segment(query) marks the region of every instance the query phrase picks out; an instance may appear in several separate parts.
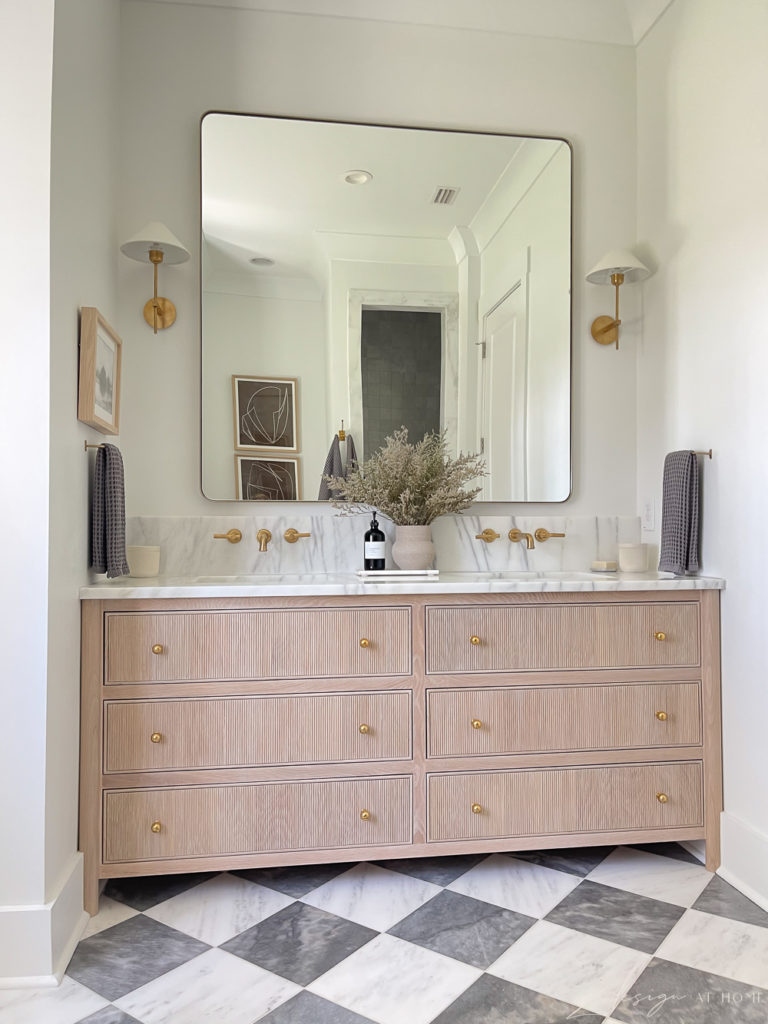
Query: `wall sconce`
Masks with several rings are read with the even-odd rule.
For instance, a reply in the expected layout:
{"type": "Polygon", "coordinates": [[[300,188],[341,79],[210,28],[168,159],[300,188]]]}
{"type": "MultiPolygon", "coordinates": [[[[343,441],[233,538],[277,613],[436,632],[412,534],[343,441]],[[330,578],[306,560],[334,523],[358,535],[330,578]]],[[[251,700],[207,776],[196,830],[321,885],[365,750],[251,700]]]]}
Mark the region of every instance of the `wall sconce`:
{"type": "Polygon", "coordinates": [[[604,285],[611,284],[615,286],[615,317],[604,315],[597,317],[591,325],[591,333],[595,341],[602,345],[615,344],[618,351],[619,329],[621,322],[619,315],[619,288],[625,282],[629,283],[641,281],[650,276],[650,271],[630,250],[611,250],[586,274],[586,279],[589,283],[604,285]]]}
{"type": "Polygon", "coordinates": [[[164,224],[157,222],[149,222],[142,230],[120,246],[122,253],[132,259],[153,264],[154,270],[154,295],[144,306],[144,318],[157,335],[158,328],[164,329],[172,325],[176,318],[176,307],[171,300],[158,295],[158,267],[160,263],[175,264],[187,261],[191,254],[164,224]]]}

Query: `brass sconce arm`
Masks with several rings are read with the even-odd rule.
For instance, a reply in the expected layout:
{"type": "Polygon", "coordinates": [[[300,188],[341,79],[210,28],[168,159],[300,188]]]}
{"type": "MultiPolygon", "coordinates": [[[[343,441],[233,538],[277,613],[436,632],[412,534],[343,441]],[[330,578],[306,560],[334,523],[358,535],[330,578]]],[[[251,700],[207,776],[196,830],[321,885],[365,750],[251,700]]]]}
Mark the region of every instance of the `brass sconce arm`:
{"type": "Polygon", "coordinates": [[[641,281],[649,276],[650,270],[630,250],[613,250],[605,255],[589,272],[586,276],[587,281],[594,284],[611,284],[615,289],[615,315],[611,317],[607,315],[596,317],[591,326],[591,333],[594,340],[603,345],[615,344],[617,350],[619,346],[619,329],[621,322],[619,308],[619,290],[622,284],[641,281]]]}

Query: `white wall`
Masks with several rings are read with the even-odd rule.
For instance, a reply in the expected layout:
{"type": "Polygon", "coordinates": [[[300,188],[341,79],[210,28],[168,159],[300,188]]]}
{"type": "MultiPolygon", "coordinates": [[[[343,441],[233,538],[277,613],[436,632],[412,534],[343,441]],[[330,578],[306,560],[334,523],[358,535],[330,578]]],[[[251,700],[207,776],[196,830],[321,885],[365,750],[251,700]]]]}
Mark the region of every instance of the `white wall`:
{"type": "Polygon", "coordinates": [[[4,238],[2,269],[3,373],[0,377],[0,403],[3,493],[23,496],[22,502],[2,502],[0,512],[4,597],[2,601],[2,718],[0,722],[3,839],[0,845],[0,985],[21,977],[48,981],[65,966],[83,922],[81,857],[77,854],[79,711],[79,584],[87,579],[87,463],[81,443],[87,433],[76,421],[79,304],[97,304],[108,317],[115,316],[114,157],[118,0],[68,0],[55,6],[52,0],[31,0],[4,8],[0,38],[0,82],[9,101],[4,105],[4,186],[0,199],[4,238]]]}
{"type": "MultiPolygon", "coordinates": [[[[213,109],[565,136],[574,143],[574,493],[567,510],[572,514],[635,512],[635,357],[631,322],[638,298],[628,290],[625,307],[627,345],[618,355],[595,344],[587,333],[592,317],[610,308],[611,291],[585,284],[584,273],[605,250],[634,241],[635,166],[634,52],[630,48],[415,26],[131,1],[123,4],[122,45],[121,235],[127,237],[149,219],[163,219],[194,253],[191,263],[162,271],[161,291],[177,301],[179,320],[155,339],[140,319],[151,282],[149,267],[122,260],[120,326],[133,357],[124,377],[124,395],[135,398],[123,417],[123,448],[131,475],[128,514],[237,514],[236,506],[209,504],[200,496],[198,430],[199,338],[196,263],[198,252],[198,136],[200,114],[213,109]]],[[[526,513],[551,511],[552,506],[524,506],[526,513]]]]}
{"type": "Polygon", "coordinates": [[[660,500],[661,468],[665,452],[679,448],[714,449],[714,461],[703,460],[703,572],[726,576],[729,585],[722,598],[725,815],[723,821],[723,872],[768,903],[768,749],[765,739],[768,716],[768,645],[761,582],[768,572],[766,437],[766,382],[768,378],[768,320],[765,313],[768,210],[764,196],[768,172],[768,144],[761,105],[768,92],[768,8],[763,0],[724,4],[719,0],[677,0],[638,48],[638,233],[643,252],[659,269],[644,285],[643,345],[639,363],[638,420],[638,498],[660,500]]]}
{"type": "Polygon", "coordinates": [[[205,382],[204,461],[203,492],[213,498],[235,498],[232,374],[297,378],[297,401],[302,493],[315,499],[328,448],[328,439],[322,427],[326,422],[326,393],[325,308],[323,302],[206,292],[204,296],[204,325],[205,343],[203,369],[205,382]]]}

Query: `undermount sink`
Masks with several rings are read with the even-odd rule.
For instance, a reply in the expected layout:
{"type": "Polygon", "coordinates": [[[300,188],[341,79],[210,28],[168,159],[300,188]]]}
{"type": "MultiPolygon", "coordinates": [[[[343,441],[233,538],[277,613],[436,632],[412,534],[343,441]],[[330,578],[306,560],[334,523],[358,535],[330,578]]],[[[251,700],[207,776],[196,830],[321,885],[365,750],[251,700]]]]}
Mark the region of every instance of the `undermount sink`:
{"type": "Polygon", "coordinates": [[[563,570],[559,571],[546,571],[541,574],[544,578],[560,580],[594,580],[602,578],[612,579],[617,577],[617,571],[591,571],[569,570],[563,570]]]}

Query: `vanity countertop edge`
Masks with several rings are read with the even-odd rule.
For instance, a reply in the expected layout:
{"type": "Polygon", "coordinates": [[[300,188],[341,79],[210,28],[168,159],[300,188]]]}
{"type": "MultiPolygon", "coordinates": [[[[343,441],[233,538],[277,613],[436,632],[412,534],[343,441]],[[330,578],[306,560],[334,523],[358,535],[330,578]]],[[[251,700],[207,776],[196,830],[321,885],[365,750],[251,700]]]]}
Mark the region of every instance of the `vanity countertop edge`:
{"type": "Polygon", "coordinates": [[[421,579],[374,581],[363,579],[352,573],[285,575],[254,574],[238,576],[159,577],[155,579],[140,579],[121,578],[91,583],[80,588],[79,597],[84,600],[242,597],[421,595],[448,594],[560,592],[564,593],[725,589],[725,579],[702,576],[680,577],[655,572],[606,574],[565,570],[557,573],[508,574],[489,572],[447,572],[435,577],[421,579]]]}

